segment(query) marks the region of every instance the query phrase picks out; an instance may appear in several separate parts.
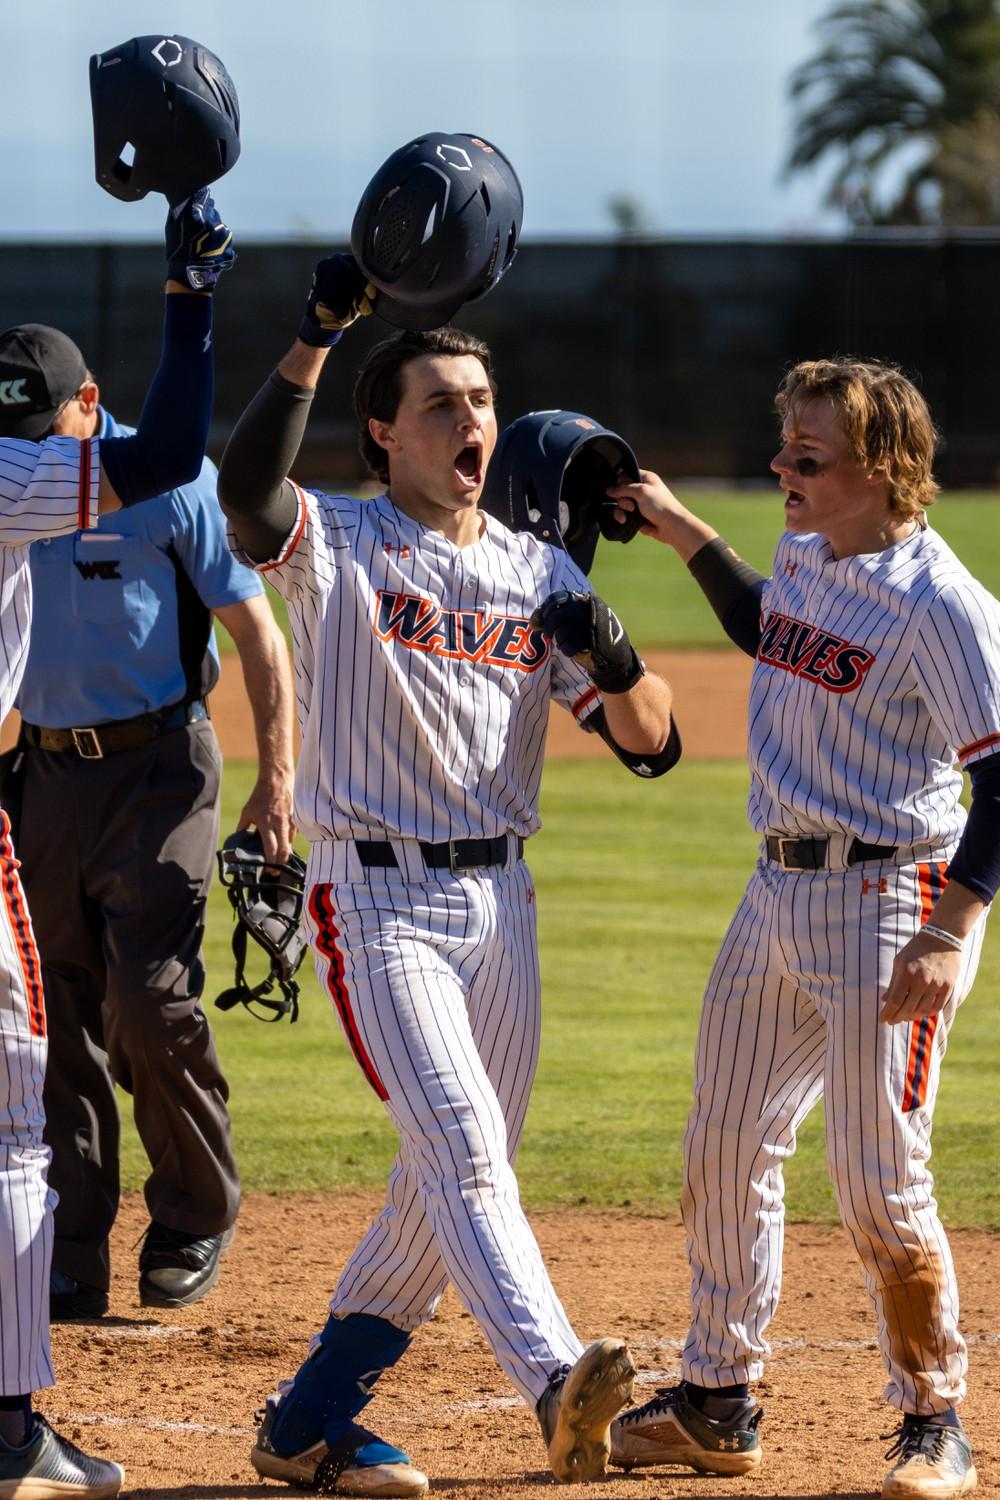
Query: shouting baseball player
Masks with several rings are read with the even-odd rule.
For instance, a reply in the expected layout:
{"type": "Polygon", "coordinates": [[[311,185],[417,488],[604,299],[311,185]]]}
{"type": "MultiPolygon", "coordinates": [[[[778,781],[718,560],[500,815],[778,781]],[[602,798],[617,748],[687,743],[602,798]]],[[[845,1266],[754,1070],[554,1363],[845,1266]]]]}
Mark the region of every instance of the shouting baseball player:
{"type": "MultiPolygon", "coordinates": [[[[31,599],[28,543],[95,526],[98,515],[154,496],[197,476],[204,453],[212,401],[212,286],[235,258],[229,233],[205,190],[167,216],[168,272],[163,354],[134,435],[106,440],[50,436],[53,415],[47,381],[35,370],[4,381],[0,408],[0,718],[10,711],[24,668],[29,638],[31,599]],[[4,435],[15,423],[18,437],[4,435]]],[[[45,1009],[40,964],[11,842],[9,817],[0,811],[0,1029],[3,1047],[0,1063],[0,1377],[0,1494],[51,1500],[60,1495],[98,1500],[117,1493],[124,1477],[119,1465],[86,1455],[51,1429],[31,1408],[32,1390],[54,1383],[49,1344],[48,1296],[53,1233],[53,1194],[47,1187],[48,1148],[43,1144],[43,1086],[47,1045],[45,1009]]]]}
{"type": "Polygon", "coordinates": [[[403,1455],[354,1422],[381,1373],[400,1358],[416,1329],[431,1317],[449,1279],[479,1322],[503,1370],[538,1414],[552,1470],[560,1480],[587,1479],[605,1471],[609,1420],[627,1398],[634,1369],[624,1342],[605,1338],[584,1352],[560,1304],[522,1209],[513,1167],[539,1048],[539,994],[534,893],[522,846],[538,827],[537,804],[549,703],[553,697],[590,729],[600,728],[624,763],[644,776],[665,772],[678,756],[667,684],[643,668],[622,627],[563,550],[505,528],[477,507],[496,434],[492,364],[486,345],[453,327],[401,335],[375,346],[362,365],[354,392],[362,452],[387,491],[369,502],[305,492],[287,478],[330,345],[370,302],[371,289],[349,255],[321,261],[298,338],[241,419],[222,459],[219,494],[241,548],[286,598],[291,619],[302,744],[295,793],[295,821],[308,838],[307,913],[317,968],[359,1066],[400,1134],[386,1204],[340,1275],[327,1324],[291,1383],[269,1401],[252,1460],[259,1473],[301,1484],[335,1479],[344,1493],[421,1494],[428,1483],[403,1455]]]}
{"type": "Polygon", "coordinates": [[[936,435],[922,395],[892,366],[823,359],[791,369],[777,395],[782,445],[772,464],[785,494],[786,527],[768,580],[753,572],[651,472],[610,491],[624,513],[637,506],[647,534],[673,546],[686,561],[732,639],[754,658],[749,714],[750,820],[762,839],[760,857],[709,978],[698,1042],[693,1106],[686,1134],[682,1206],[692,1266],[693,1320],[683,1355],[683,1383],[622,1417],[613,1429],[613,1460],[622,1464],[681,1463],[712,1473],[742,1473],[759,1463],[758,1410],[749,1389],[770,1351],[765,1336],[779,1297],[783,1214],[782,1164],[808,1111],[823,1098],[829,1170],[877,1312],[889,1401],[903,1414],[882,1494],[895,1499],[962,1495],[976,1483],[970,1448],[956,1409],[965,1392],[966,1348],[958,1330],[956,1277],[928,1171],[932,1116],[949,1029],[976,976],[987,908],[1000,882],[1000,607],[926,522],[937,489],[931,471],[936,435]],[[966,822],[956,761],[972,776],[972,809],[966,822]]]}

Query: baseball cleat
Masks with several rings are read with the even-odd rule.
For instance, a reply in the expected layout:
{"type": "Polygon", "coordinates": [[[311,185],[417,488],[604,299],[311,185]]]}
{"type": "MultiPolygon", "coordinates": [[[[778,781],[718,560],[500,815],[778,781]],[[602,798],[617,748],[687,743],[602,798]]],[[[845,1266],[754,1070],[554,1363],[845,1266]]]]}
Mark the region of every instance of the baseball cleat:
{"type": "Polygon", "coordinates": [[[109,1500],[118,1494],[124,1480],[124,1471],[118,1464],[88,1455],[54,1431],[41,1416],[35,1413],[29,1440],[22,1447],[14,1447],[0,1441],[0,1500],[109,1500]]]}
{"type": "Polygon", "coordinates": [[[976,1487],[977,1476],[968,1439],[962,1427],[943,1426],[926,1419],[905,1414],[902,1426],[885,1457],[898,1460],[883,1482],[882,1491],[883,1500],[947,1500],[967,1493],[976,1487]]]}
{"type": "Polygon", "coordinates": [[[635,1366],[623,1340],[605,1338],[592,1344],[572,1366],[563,1366],[551,1379],[536,1408],[548,1452],[550,1467],[557,1480],[569,1483],[586,1481],[601,1477],[605,1473],[610,1452],[610,1424],[615,1414],[631,1399],[635,1366]]]}
{"type": "Polygon", "coordinates": [[[756,1432],[764,1413],[751,1398],[744,1402],[731,1420],[724,1422],[709,1418],[692,1405],[681,1386],[658,1389],[655,1397],[644,1405],[625,1412],[613,1423],[611,1431],[611,1463],[621,1468],[668,1464],[683,1465],[702,1472],[720,1475],[740,1475],[760,1464],[762,1452],[756,1432]]]}
{"type": "Polygon", "coordinates": [[[251,1464],[262,1477],[278,1479],[300,1487],[353,1496],[390,1497],[413,1497],[426,1495],[429,1487],[428,1478],[413,1466],[407,1454],[389,1444],[358,1424],[349,1422],[343,1435],[332,1446],[321,1441],[293,1455],[278,1455],[270,1441],[270,1433],[278,1405],[277,1398],[269,1398],[262,1414],[256,1442],[251,1452],[251,1464]]]}

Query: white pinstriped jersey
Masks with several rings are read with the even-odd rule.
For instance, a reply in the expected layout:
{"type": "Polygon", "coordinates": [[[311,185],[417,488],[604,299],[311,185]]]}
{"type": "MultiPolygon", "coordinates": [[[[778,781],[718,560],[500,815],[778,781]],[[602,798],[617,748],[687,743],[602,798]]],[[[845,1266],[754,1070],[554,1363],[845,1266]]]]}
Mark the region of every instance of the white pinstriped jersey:
{"type": "Polygon", "coordinates": [[[823,536],[784,534],[777,547],[773,572],[762,597],[762,637],[751,681],[749,722],[750,820],[756,831],[793,834],[847,833],[869,843],[948,847],[960,837],[966,816],[958,801],[963,780],[954,763],[967,767],[1000,747],[1000,606],[934,531],[927,527],[885,551],[836,559],[823,536]]]}
{"type": "Polygon", "coordinates": [[[24,668],[28,646],[31,614],[31,583],[27,547],[31,542],[96,525],[99,481],[99,442],[54,436],[41,444],[6,438],[0,440],[0,719],[11,710],[24,668]]]}
{"type": "Polygon", "coordinates": [[[310,842],[378,835],[434,842],[512,832],[527,837],[539,828],[537,805],[550,698],[555,698],[584,722],[601,701],[588,676],[527,625],[533,609],[560,587],[589,592],[589,584],[566,554],[484,516],[485,529],[477,542],[462,549],[398,511],[386,494],[367,502],[300,491],[297,519],[277,560],[258,566],[287,602],[293,635],[298,713],[302,742],[296,777],[295,820],[310,842]]]}

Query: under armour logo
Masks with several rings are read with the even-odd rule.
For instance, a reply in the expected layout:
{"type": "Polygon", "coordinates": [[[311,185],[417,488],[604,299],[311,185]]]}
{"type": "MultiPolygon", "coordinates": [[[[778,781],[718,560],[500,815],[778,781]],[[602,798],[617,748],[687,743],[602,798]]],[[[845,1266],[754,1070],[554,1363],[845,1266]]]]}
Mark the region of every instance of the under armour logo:
{"type": "Polygon", "coordinates": [[[736,1435],[719,1439],[718,1445],[720,1449],[738,1450],[740,1445],[740,1440],[736,1435]]]}
{"type": "Polygon", "coordinates": [[[183,49],[174,37],[162,38],[152,50],[152,54],[163,67],[175,66],[180,62],[183,55],[183,49]]]}
{"type": "Polygon", "coordinates": [[[387,542],[384,546],[384,550],[387,557],[391,557],[394,552],[402,559],[408,559],[410,556],[410,549],[408,546],[404,547],[397,547],[387,542]]]}
{"type": "Polygon", "coordinates": [[[31,397],[23,392],[25,378],[18,379],[0,382],[0,405],[29,404],[31,397]]]}
{"type": "Polygon", "coordinates": [[[784,572],[788,577],[793,577],[799,565],[798,562],[786,561],[784,568],[784,572]]]}
{"type": "Polygon", "coordinates": [[[535,893],[533,888],[529,888],[527,895],[527,900],[529,905],[533,904],[535,897],[535,893]]]}
{"type": "Polygon", "coordinates": [[[883,894],[888,893],[888,882],[886,878],[882,878],[877,881],[870,881],[867,879],[863,879],[862,884],[862,894],[865,895],[873,891],[883,894]]]}
{"type": "Polygon", "coordinates": [[[86,562],[74,560],[74,565],[83,579],[88,580],[100,579],[106,581],[121,580],[121,575],[119,571],[119,560],[107,559],[109,560],[97,560],[86,562]]]}

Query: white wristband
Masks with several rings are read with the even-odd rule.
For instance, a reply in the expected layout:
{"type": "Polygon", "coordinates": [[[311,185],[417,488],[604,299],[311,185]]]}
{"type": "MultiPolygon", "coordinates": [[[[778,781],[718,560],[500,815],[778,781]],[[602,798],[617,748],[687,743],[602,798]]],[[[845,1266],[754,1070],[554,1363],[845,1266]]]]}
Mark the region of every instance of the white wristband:
{"type": "Polygon", "coordinates": [[[924,923],[921,929],[922,933],[937,939],[956,951],[962,951],[964,947],[964,939],[950,932],[929,923],[924,923]]]}

